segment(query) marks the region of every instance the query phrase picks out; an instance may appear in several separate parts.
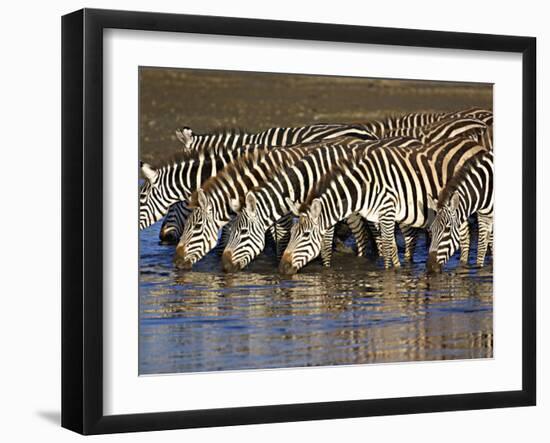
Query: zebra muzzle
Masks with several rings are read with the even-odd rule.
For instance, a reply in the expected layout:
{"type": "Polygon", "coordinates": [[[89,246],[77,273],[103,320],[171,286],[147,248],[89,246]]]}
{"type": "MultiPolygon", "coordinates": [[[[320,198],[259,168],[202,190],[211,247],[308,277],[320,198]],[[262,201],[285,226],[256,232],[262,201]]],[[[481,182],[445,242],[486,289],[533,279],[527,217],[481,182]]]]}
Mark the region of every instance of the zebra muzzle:
{"type": "Polygon", "coordinates": [[[290,275],[295,274],[298,270],[298,268],[293,265],[292,262],[292,255],[285,252],[282,257],[281,260],[279,267],[279,272],[282,274],[286,275],[290,275]]]}
{"type": "Polygon", "coordinates": [[[427,265],[427,272],[430,273],[438,273],[442,271],[442,264],[438,262],[437,256],[437,252],[430,252],[428,258],[427,265]]]}
{"type": "Polygon", "coordinates": [[[176,247],[176,252],[174,260],[177,267],[181,269],[191,269],[193,265],[192,261],[188,258],[185,256],[187,255],[186,248],[183,246],[178,245],[177,249],[176,247]]]}
{"type": "Polygon", "coordinates": [[[233,251],[227,250],[223,252],[222,259],[222,268],[224,272],[235,272],[240,270],[240,267],[238,263],[233,262],[233,259],[232,252],[233,251]]]}

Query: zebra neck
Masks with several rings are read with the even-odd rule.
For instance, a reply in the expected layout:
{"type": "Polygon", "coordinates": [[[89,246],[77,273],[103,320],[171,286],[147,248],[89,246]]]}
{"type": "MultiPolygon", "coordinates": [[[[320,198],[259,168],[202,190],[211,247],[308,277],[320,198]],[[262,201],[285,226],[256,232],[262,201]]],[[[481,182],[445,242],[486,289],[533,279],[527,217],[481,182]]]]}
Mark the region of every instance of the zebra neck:
{"type": "Polygon", "coordinates": [[[328,192],[321,197],[322,210],[320,217],[320,224],[323,229],[326,230],[340,221],[343,220],[356,211],[351,202],[346,202],[343,197],[333,192],[328,192]]]}

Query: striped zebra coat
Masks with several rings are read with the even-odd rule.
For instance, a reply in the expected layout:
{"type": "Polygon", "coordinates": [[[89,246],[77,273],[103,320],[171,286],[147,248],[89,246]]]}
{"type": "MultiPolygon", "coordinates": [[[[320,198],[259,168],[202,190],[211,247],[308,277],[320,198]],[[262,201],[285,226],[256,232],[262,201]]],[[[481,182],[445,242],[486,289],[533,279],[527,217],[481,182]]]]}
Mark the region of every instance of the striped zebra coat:
{"type": "Polygon", "coordinates": [[[299,221],[292,229],[290,241],[281,261],[280,270],[284,273],[294,273],[319,254],[322,236],[327,229],[354,212],[379,225],[385,267],[400,266],[395,239],[395,224],[412,228],[425,228],[428,223],[428,196],[437,196],[454,174],[469,158],[486,149],[476,142],[465,138],[455,138],[427,145],[422,148],[390,148],[373,145],[363,151],[362,155],[351,162],[343,162],[338,169],[332,171],[302,205],[299,221]]]}
{"type": "Polygon", "coordinates": [[[492,240],[493,208],[493,154],[489,152],[482,152],[469,159],[446,185],[441,192],[438,201],[432,200],[428,203],[436,211],[436,215],[430,227],[431,237],[427,267],[428,272],[440,271],[444,265],[459,247],[460,228],[472,215],[477,214],[478,220],[478,247],[476,265],[483,266],[487,249],[492,240]]]}

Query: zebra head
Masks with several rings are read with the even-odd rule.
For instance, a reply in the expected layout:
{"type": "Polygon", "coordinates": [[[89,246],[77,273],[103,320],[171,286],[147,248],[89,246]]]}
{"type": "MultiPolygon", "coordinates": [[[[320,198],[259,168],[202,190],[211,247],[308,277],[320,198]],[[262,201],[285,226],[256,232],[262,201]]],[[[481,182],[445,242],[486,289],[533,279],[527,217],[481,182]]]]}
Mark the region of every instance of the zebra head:
{"type": "Polygon", "coordinates": [[[140,162],[141,170],[145,178],[145,180],[140,190],[139,199],[139,226],[140,230],[144,229],[153,224],[162,218],[172,203],[167,201],[163,192],[162,186],[161,173],[146,163],[140,162]]]}
{"type": "MultiPolygon", "coordinates": [[[[326,230],[321,221],[322,207],[322,203],[320,199],[316,197],[312,202],[308,210],[300,214],[298,222],[291,228],[290,239],[287,247],[282,257],[279,267],[279,271],[283,274],[294,274],[309,262],[319,255],[321,248],[323,235],[326,230]]],[[[295,203],[288,202],[294,213],[298,213],[295,203]]]]}
{"type": "Polygon", "coordinates": [[[193,209],[186,223],[180,240],[176,249],[176,264],[180,267],[186,269],[190,269],[195,263],[206,255],[209,251],[215,247],[218,240],[218,233],[222,225],[221,221],[217,219],[212,198],[207,196],[203,189],[198,188],[196,196],[197,198],[197,204],[193,209]]]}
{"type": "MultiPolygon", "coordinates": [[[[257,256],[261,253],[265,246],[265,233],[267,228],[264,223],[258,212],[258,204],[257,197],[250,190],[245,197],[245,206],[238,214],[233,223],[230,236],[222,256],[222,264],[224,272],[235,272],[244,268],[257,256]]],[[[235,202],[233,206],[235,211],[239,210],[235,202]]]]}
{"type": "Polygon", "coordinates": [[[191,149],[193,142],[193,131],[188,127],[184,127],[176,129],[175,133],[177,138],[184,146],[186,150],[191,149]]]}
{"type": "Polygon", "coordinates": [[[437,206],[437,202],[430,196],[428,197],[429,201],[429,205],[432,209],[436,208],[436,215],[429,229],[431,237],[427,267],[428,273],[440,272],[443,266],[459,247],[460,238],[458,210],[460,199],[458,193],[454,193],[444,204],[437,206]]]}

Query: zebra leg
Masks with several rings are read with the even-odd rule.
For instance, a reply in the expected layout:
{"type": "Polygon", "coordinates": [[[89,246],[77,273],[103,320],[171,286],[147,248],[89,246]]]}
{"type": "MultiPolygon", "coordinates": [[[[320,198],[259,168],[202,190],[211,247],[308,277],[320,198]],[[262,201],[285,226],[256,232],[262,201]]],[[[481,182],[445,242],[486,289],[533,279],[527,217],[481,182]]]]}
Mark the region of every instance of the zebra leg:
{"type": "Polygon", "coordinates": [[[276,232],[276,230],[275,225],[270,225],[266,233],[266,246],[268,245],[272,246],[277,252],[276,232]]]}
{"type": "Polygon", "coordinates": [[[467,221],[461,225],[459,229],[460,241],[460,262],[463,264],[467,264],[469,259],[470,245],[471,241],[470,236],[470,225],[468,221],[467,221]]]}
{"type": "Polygon", "coordinates": [[[413,262],[413,259],[415,250],[418,237],[418,229],[407,226],[399,226],[404,240],[405,246],[405,250],[404,257],[405,261],[413,262]]]}
{"type": "Polygon", "coordinates": [[[477,266],[483,266],[485,261],[485,257],[490,240],[491,236],[493,219],[492,221],[492,214],[484,215],[486,214],[478,214],[478,243],[477,258],[476,262],[477,266]]]}
{"type": "Polygon", "coordinates": [[[380,227],[379,223],[372,222],[367,220],[367,230],[370,232],[372,240],[371,239],[372,244],[373,254],[376,258],[378,255],[382,255],[383,248],[382,245],[382,239],[381,234],[380,227]]]}
{"type": "Polygon", "coordinates": [[[366,221],[357,213],[353,213],[345,220],[351,230],[356,242],[357,250],[357,256],[364,257],[367,255],[367,250],[369,239],[366,221]]]}
{"type": "Polygon", "coordinates": [[[330,267],[331,265],[333,247],[334,233],[334,225],[327,230],[322,239],[321,252],[321,259],[324,267],[330,267]]]}
{"type": "Polygon", "coordinates": [[[400,264],[398,256],[398,252],[395,237],[395,211],[387,210],[385,214],[381,218],[380,224],[382,248],[385,268],[390,268],[392,264],[394,267],[399,268],[400,264]]]}

